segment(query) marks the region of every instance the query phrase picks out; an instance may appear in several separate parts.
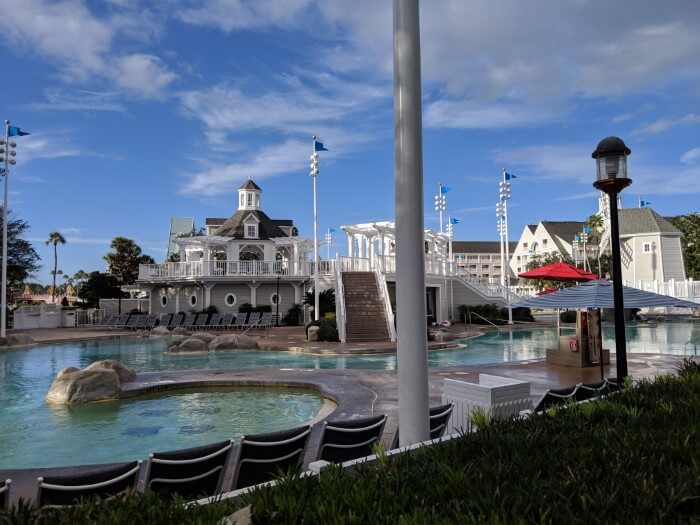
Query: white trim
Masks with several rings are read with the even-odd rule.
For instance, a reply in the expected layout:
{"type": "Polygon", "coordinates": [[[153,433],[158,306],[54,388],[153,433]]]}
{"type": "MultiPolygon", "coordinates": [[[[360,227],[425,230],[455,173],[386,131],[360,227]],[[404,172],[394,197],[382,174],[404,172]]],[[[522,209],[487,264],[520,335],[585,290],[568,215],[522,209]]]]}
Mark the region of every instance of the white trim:
{"type": "Polygon", "coordinates": [[[279,302],[280,306],[283,299],[284,296],[280,293],[278,298],[278,302],[274,302],[273,299],[277,294],[276,290],[275,292],[271,293],[269,300],[271,305],[274,306],[276,306],[279,302]]]}
{"type": "Polygon", "coordinates": [[[237,298],[236,294],[232,293],[227,293],[224,298],[224,303],[226,307],[233,308],[237,303],[237,298]],[[228,300],[229,296],[233,298],[233,303],[229,304],[228,300]]]}
{"type": "Polygon", "coordinates": [[[198,299],[197,295],[193,293],[193,294],[190,295],[189,299],[189,303],[191,307],[196,307],[198,303],[198,299]]]}
{"type": "Polygon", "coordinates": [[[160,301],[160,303],[163,308],[167,307],[169,301],[168,298],[166,294],[161,294],[160,301]]]}

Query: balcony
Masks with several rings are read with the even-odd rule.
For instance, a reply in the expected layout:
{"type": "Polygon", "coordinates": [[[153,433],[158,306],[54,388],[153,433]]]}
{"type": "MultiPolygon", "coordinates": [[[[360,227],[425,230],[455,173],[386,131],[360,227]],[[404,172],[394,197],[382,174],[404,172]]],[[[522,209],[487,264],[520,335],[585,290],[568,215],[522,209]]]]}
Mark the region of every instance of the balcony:
{"type": "MultiPolygon", "coordinates": [[[[202,278],[276,277],[279,275],[285,277],[298,277],[307,278],[314,275],[314,264],[310,261],[261,261],[252,260],[248,261],[197,261],[139,265],[139,280],[150,281],[188,280],[202,278]]],[[[319,270],[319,275],[333,275],[335,271],[335,261],[320,261],[319,270]]]]}

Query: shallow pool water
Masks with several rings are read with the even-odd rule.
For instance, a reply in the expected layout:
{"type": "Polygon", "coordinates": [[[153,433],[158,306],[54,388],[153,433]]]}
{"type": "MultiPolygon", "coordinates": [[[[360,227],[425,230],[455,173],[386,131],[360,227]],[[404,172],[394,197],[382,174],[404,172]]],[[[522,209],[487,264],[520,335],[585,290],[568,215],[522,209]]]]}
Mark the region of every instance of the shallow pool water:
{"type": "MultiPolygon", "coordinates": [[[[261,351],[218,353],[203,355],[166,355],[167,340],[156,338],[125,338],[48,345],[22,350],[0,352],[0,430],[3,444],[0,448],[0,468],[77,464],[145,457],[148,451],[186,447],[236,436],[245,433],[282,429],[313,418],[323,402],[318,395],[259,390],[251,391],[211,391],[161,395],[147,399],[109,402],[61,408],[50,407],[43,400],[58,370],[70,366],[82,368],[94,361],[108,358],[117,359],[140,372],[165,370],[274,368],[395,370],[396,355],[315,356],[276,351],[261,351]]],[[[461,341],[462,346],[455,349],[428,352],[429,367],[445,367],[526,360],[544,357],[546,347],[555,345],[555,332],[551,329],[490,332],[480,337],[461,341]]],[[[684,344],[692,339],[700,345],[700,326],[696,323],[659,323],[654,326],[627,326],[628,353],[660,353],[681,355],[693,347],[684,344]]],[[[613,326],[604,326],[604,347],[614,349],[613,326]]]]}

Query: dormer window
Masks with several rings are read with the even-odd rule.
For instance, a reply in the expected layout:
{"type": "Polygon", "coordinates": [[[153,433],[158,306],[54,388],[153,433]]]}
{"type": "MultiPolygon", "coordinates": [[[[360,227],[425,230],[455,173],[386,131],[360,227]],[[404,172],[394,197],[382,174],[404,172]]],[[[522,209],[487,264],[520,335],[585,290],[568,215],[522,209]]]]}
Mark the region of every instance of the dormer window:
{"type": "Polygon", "coordinates": [[[244,204],[244,196],[242,193],[240,196],[240,206],[242,207],[244,204]]]}
{"type": "Polygon", "coordinates": [[[258,228],[257,224],[246,224],[245,227],[245,238],[257,238],[258,236],[258,228]]]}
{"type": "Polygon", "coordinates": [[[247,193],[247,206],[252,206],[253,204],[253,194],[251,193],[247,193]]]}

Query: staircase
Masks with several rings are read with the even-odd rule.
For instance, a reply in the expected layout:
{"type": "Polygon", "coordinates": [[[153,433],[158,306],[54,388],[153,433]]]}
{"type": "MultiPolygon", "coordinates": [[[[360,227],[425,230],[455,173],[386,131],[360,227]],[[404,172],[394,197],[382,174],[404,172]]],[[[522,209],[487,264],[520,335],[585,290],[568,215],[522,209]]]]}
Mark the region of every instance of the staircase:
{"type": "Polygon", "coordinates": [[[379,289],[374,272],[343,272],[342,277],[346,317],[346,338],[347,342],[358,341],[389,341],[387,322],[379,289]]]}

